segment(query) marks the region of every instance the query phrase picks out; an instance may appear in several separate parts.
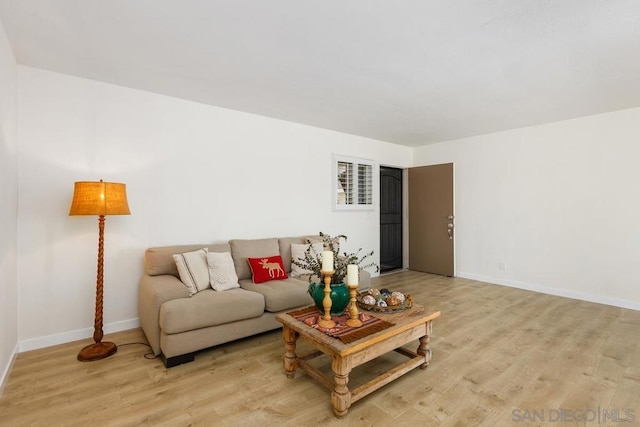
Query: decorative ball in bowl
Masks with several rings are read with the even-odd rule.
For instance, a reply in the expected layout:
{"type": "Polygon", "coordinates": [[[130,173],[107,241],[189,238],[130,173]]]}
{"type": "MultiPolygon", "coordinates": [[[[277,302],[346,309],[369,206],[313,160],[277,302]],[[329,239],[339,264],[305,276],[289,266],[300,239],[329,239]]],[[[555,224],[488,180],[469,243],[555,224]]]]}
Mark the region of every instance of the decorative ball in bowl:
{"type": "Polygon", "coordinates": [[[383,312],[389,312],[402,311],[411,308],[413,304],[412,296],[398,291],[390,291],[387,289],[379,289],[373,288],[358,294],[356,298],[358,307],[365,310],[383,312]]]}

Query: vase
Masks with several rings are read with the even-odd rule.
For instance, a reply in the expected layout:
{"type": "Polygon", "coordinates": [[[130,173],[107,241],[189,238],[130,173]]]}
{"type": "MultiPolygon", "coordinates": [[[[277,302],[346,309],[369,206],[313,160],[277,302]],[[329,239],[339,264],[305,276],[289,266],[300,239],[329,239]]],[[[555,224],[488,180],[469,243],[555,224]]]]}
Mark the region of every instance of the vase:
{"type": "MultiPolygon", "coordinates": [[[[338,316],[343,314],[346,307],[349,303],[350,299],[349,291],[347,287],[344,283],[330,284],[331,290],[330,295],[332,303],[330,314],[333,316],[338,316]]],[[[311,283],[307,291],[314,301],[316,306],[321,311],[319,312],[324,313],[323,298],[324,300],[324,291],[325,285],[321,283],[311,283]]]]}

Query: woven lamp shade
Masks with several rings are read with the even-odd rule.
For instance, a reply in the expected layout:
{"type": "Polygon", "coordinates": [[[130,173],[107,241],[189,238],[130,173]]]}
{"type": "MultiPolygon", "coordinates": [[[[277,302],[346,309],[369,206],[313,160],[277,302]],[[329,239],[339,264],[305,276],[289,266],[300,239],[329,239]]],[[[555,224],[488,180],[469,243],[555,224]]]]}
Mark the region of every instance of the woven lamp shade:
{"type": "Polygon", "coordinates": [[[126,189],[126,184],[118,183],[103,182],[102,180],[98,182],[75,182],[74,187],[74,195],[69,214],[70,216],[79,215],[129,215],[130,212],[127,200],[126,189]]]}

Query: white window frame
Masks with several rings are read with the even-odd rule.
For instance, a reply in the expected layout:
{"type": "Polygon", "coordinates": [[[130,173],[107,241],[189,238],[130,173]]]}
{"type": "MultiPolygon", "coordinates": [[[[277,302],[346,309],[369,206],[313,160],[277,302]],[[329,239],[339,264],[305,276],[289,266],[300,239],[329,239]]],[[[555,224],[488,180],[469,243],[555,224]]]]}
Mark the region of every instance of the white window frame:
{"type": "Polygon", "coordinates": [[[332,206],[335,211],[375,211],[375,196],[374,191],[375,187],[376,167],[375,162],[371,160],[339,155],[333,155],[332,180],[332,206]],[[339,165],[340,162],[352,164],[351,174],[353,199],[352,203],[348,204],[339,203],[339,195],[342,190],[342,185],[338,177],[339,165]],[[370,166],[371,171],[370,188],[370,203],[360,203],[361,188],[359,188],[358,175],[359,166],[370,166]]]}

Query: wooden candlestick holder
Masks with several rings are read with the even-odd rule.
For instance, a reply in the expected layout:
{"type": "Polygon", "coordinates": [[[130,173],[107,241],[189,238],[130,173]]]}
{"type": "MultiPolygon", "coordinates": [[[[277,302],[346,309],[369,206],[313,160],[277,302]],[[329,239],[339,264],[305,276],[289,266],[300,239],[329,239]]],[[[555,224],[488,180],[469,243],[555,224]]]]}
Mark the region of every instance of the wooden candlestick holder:
{"type": "Polygon", "coordinates": [[[337,325],[335,323],[331,318],[331,314],[332,302],[330,294],[331,292],[331,278],[336,271],[333,270],[329,271],[320,271],[323,276],[325,285],[324,290],[323,306],[324,310],[324,314],[322,318],[318,321],[318,326],[324,328],[333,328],[337,325]]]}
{"type": "Polygon", "coordinates": [[[347,321],[346,324],[351,327],[361,327],[362,323],[359,319],[356,298],[356,293],[358,288],[358,284],[353,285],[348,285],[350,296],[350,307],[349,311],[350,317],[347,321]]]}

